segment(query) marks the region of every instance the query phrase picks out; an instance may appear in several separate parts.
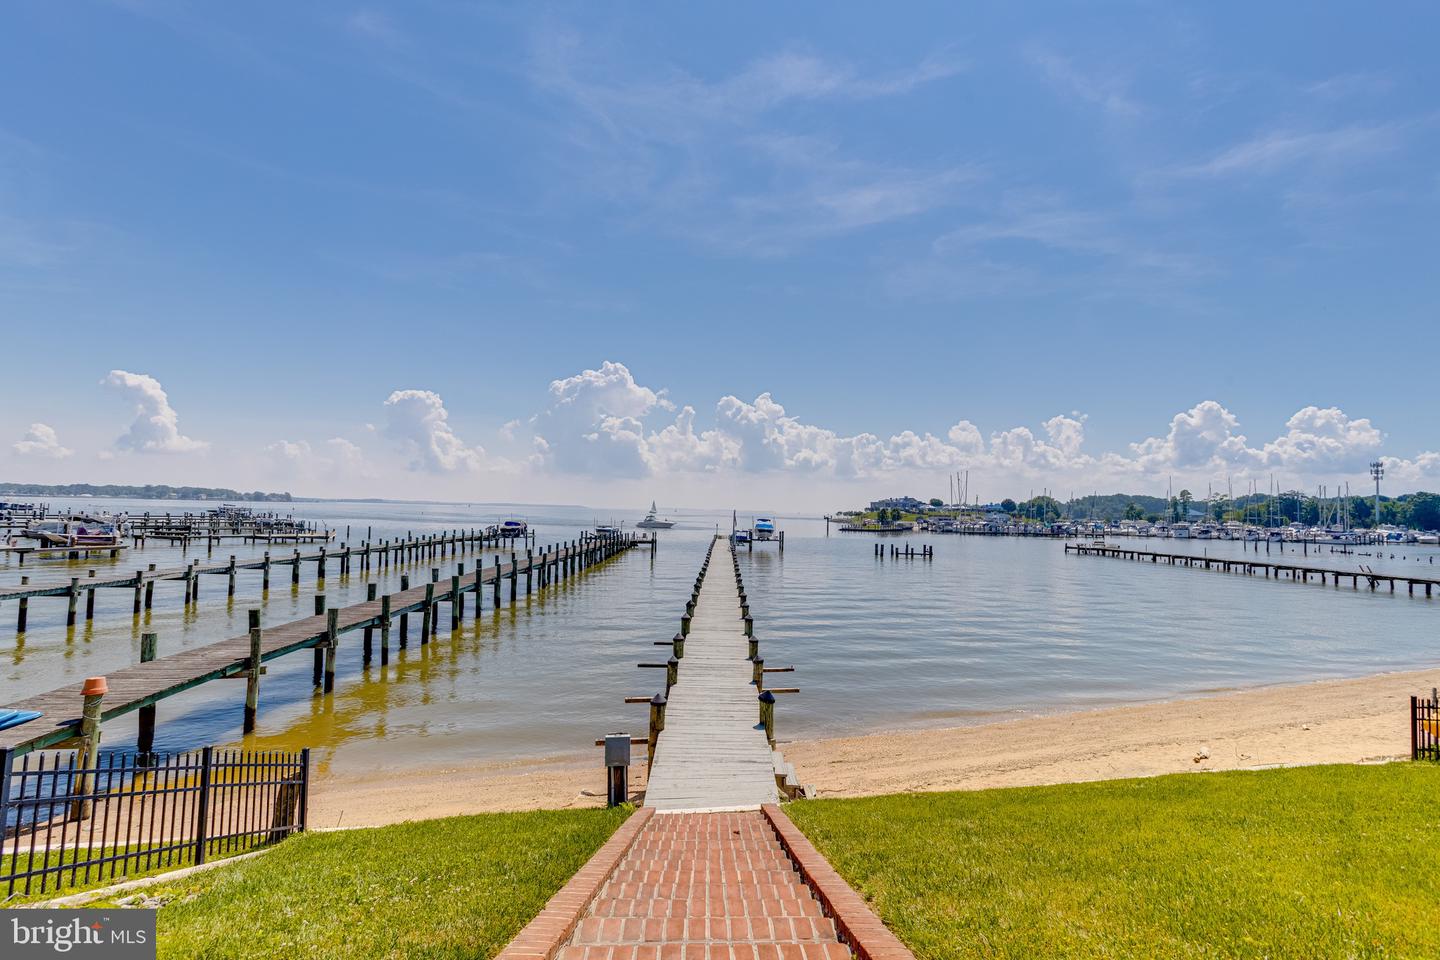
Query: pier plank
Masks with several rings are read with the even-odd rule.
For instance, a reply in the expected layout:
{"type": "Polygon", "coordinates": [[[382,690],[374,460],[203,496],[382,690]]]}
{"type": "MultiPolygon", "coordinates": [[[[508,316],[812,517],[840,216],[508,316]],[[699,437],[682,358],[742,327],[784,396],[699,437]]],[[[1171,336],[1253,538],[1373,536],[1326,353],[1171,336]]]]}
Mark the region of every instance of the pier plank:
{"type": "Polygon", "coordinates": [[[771,747],[758,720],[758,705],[740,607],[739,592],[725,562],[702,583],[676,682],[669,693],[664,730],[660,733],[646,790],[645,805],[664,811],[689,810],[758,809],[762,804],[778,802],[771,747]]]}

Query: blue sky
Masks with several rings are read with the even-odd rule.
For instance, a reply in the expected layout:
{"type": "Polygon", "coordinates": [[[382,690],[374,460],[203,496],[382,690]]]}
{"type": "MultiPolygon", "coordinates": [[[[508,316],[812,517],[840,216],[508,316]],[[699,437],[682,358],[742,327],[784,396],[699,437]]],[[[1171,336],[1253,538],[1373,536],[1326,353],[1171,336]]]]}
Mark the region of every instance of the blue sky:
{"type": "Polygon", "coordinates": [[[431,496],[832,506],[869,492],[944,492],[946,471],[968,468],[982,493],[1091,488],[1160,491],[1169,483],[1360,483],[1369,458],[1387,457],[1397,488],[1436,487],[1440,470],[1426,370],[1435,336],[1440,80],[1432,49],[1440,17],[1429,5],[1355,6],[1121,3],[1017,5],[728,5],[722,10],[632,5],[47,3],[21,1],[0,13],[0,314],[8,363],[0,394],[0,472],[6,480],[200,482],[333,495],[431,496]]]}

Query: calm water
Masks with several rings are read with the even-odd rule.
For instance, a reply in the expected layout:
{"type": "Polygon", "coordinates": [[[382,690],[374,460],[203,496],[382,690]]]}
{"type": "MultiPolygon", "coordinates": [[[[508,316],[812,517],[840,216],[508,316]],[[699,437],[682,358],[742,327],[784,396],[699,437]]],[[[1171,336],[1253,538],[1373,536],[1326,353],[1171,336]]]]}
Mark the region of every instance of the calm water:
{"type": "MultiPolygon", "coordinates": [[[[934,562],[875,560],[871,535],[826,534],[823,521],[781,518],[788,539],[783,559],[771,544],[741,554],[759,638],[769,665],[795,664],[802,694],[783,698],[777,718],[782,738],[823,736],[1163,698],[1218,689],[1421,667],[1440,661],[1432,639],[1440,598],[1430,600],[1063,554],[1059,541],[916,535],[893,541],[935,544],[934,562]]],[[[677,514],[681,526],[661,533],[658,552],[634,551],[567,583],[483,616],[424,648],[415,641],[387,667],[359,667],[359,634],[346,635],[334,697],[313,696],[308,652],[273,662],[263,683],[259,733],[247,741],[257,747],[315,747],[322,767],[341,769],[584,753],[594,737],[616,729],[644,730],[645,707],[623,705],[623,696],[654,693],[660,675],[634,666],[663,654],[651,642],[671,637],[703,552],[717,525],[729,529],[729,513],[677,514]]],[[[161,655],[244,632],[246,609],[260,603],[259,573],[241,573],[236,599],[227,601],[224,576],[203,578],[198,612],[182,613],[180,584],[157,584],[155,606],[145,624],[134,622],[130,590],[100,591],[94,624],[65,629],[63,599],[32,600],[29,631],[19,644],[13,634],[14,604],[0,608],[0,703],[134,663],[142,630],[159,632],[161,655]]],[[[363,538],[368,525],[375,539],[485,524],[512,513],[529,519],[541,544],[574,537],[592,523],[638,519],[608,510],[432,504],[296,504],[294,512],[363,538]]],[[[158,749],[238,742],[243,684],[218,682],[161,703],[158,749]]],[[[126,551],[119,560],[26,562],[34,582],[184,563],[181,550],[155,547],[126,551]]],[[[1310,554],[1317,565],[1437,574],[1435,549],[1409,546],[1374,555],[1310,554]]],[[[274,576],[263,619],[274,624],[309,614],[315,589],[311,564],[294,591],[285,569],[274,576]]],[[[376,573],[330,578],[323,588],[332,605],[359,601],[373,578],[384,592],[398,587],[398,569],[387,579],[376,573]]],[[[1239,556],[1240,543],[1137,541],[1141,548],[1239,556]]],[[[106,746],[133,744],[133,720],[107,723],[106,746]]],[[[259,549],[225,545],[212,558],[259,556],[259,549]]],[[[105,500],[106,509],[155,510],[155,504],[105,500]]],[[[0,561],[0,584],[18,583],[20,569],[0,561]]]]}

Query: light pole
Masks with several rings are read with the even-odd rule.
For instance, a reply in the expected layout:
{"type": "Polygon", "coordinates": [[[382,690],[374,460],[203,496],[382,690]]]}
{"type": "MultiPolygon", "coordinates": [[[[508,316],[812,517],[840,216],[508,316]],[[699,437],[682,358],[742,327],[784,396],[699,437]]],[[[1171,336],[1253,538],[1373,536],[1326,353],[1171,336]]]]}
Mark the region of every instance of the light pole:
{"type": "Polygon", "coordinates": [[[1374,518],[1373,527],[1378,531],[1380,523],[1380,482],[1384,475],[1384,466],[1382,458],[1370,463],[1370,473],[1375,482],[1374,518]]]}

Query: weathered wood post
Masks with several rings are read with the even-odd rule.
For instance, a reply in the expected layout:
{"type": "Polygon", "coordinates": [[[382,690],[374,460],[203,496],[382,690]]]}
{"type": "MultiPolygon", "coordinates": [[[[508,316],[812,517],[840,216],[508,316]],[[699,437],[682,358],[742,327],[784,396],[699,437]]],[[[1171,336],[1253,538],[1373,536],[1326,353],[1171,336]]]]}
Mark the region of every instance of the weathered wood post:
{"type": "Polygon", "coordinates": [[[380,661],[382,666],[387,665],[389,660],[389,646],[391,623],[391,595],[387,594],[381,598],[381,612],[380,637],[381,646],[380,661]]]}
{"type": "Polygon", "coordinates": [[[533,593],[533,585],[534,553],[533,548],[527,546],[526,553],[527,560],[526,575],[526,590],[527,596],[533,593]]]}
{"type": "MultiPolygon", "coordinates": [[[[95,586],[91,584],[86,591],[86,614],[85,619],[92,622],[94,618],[95,594],[95,586]]],[[[96,577],[96,570],[90,570],[87,577],[92,580],[96,577]]]]}
{"type": "Polygon", "coordinates": [[[291,563],[292,568],[291,573],[291,581],[293,586],[298,586],[300,579],[300,551],[297,546],[293,551],[291,563]]]}
{"type": "Polygon", "coordinates": [[[433,631],[433,618],[435,587],[434,582],[426,582],[424,596],[424,604],[422,613],[421,642],[422,646],[428,643],[433,631]]]}
{"type": "Polygon", "coordinates": [[[512,606],[516,603],[517,599],[518,579],[518,561],[516,552],[513,549],[510,553],[509,597],[512,606]]]}
{"type": "MultiPolygon", "coordinates": [[[[318,645],[313,648],[313,686],[320,686],[322,682],[324,663],[324,651],[322,645],[318,645]]],[[[326,601],[325,594],[315,594],[314,601],[315,616],[325,615],[326,601]]]]}
{"type": "Polygon", "coordinates": [[[666,660],[666,695],[668,695],[671,689],[678,681],[678,668],[679,662],[677,658],[673,655],[666,660]]]}
{"type": "Polygon", "coordinates": [[[74,626],[76,622],[79,577],[72,577],[67,596],[67,609],[66,626],[74,626]]]}
{"type": "Polygon", "coordinates": [[[763,691],[758,695],[760,724],[764,727],[767,740],[772,747],[775,743],[774,720],[774,711],[775,695],[769,691],[763,691]]]}
{"type": "Polygon", "coordinates": [[[494,608],[498,611],[501,604],[501,579],[500,575],[501,565],[501,556],[496,553],[495,560],[494,577],[492,583],[492,596],[494,608]]]}
{"type": "MultiPolygon", "coordinates": [[[[29,597],[23,597],[18,600],[17,623],[17,634],[23,634],[27,628],[29,597]]],[[[29,576],[21,576],[21,585],[25,586],[29,584],[30,580],[29,576]]]]}
{"type": "Polygon", "coordinates": [[[263,553],[262,570],[262,592],[268,592],[270,585],[271,562],[270,553],[268,550],[263,553]]]}
{"type": "Polygon", "coordinates": [[[676,659],[683,659],[684,655],[685,643],[686,638],[681,634],[677,633],[672,639],[672,646],[673,654],[676,659]]]}
{"type": "Polygon", "coordinates": [[[456,574],[450,577],[451,595],[450,600],[451,614],[450,619],[452,632],[462,627],[462,614],[460,585],[461,577],[456,574]]]}
{"type": "MultiPolygon", "coordinates": [[[[402,612],[399,618],[400,622],[399,639],[399,647],[404,650],[408,645],[408,612],[402,612]]],[[[410,589],[410,578],[408,573],[401,576],[401,592],[404,593],[410,589]]]]}
{"type": "Polygon", "coordinates": [[[236,575],[237,571],[235,555],[230,555],[227,573],[228,579],[227,592],[227,596],[234,597],[236,588],[236,575]]]}
{"type": "Polygon", "coordinates": [[[135,585],[133,593],[133,600],[132,615],[139,616],[142,610],[143,586],[144,575],[143,570],[137,570],[135,577],[135,585]]]}
{"type": "MultiPolygon", "coordinates": [[[[153,750],[157,710],[153,703],[139,708],[138,719],[137,753],[149,763],[153,756],[153,750]]],[[[154,632],[141,633],[140,662],[145,663],[155,660],[158,649],[158,634],[154,632]]]]}
{"type": "Polygon", "coordinates": [[[338,608],[332,608],[327,611],[325,662],[324,693],[333,692],[338,652],[338,608]]]}
{"type": "Polygon", "coordinates": [[[262,649],[261,611],[257,609],[249,609],[248,617],[250,652],[247,666],[245,702],[243,720],[243,733],[250,733],[255,729],[259,690],[262,671],[261,655],[262,649]]]}
{"type": "Polygon", "coordinates": [[[687,638],[690,631],[692,617],[688,613],[681,616],[680,621],[680,633],[683,638],[687,638]]]}
{"type": "Polygon", "coordinates": [[[98,754],[101,738],[101,720],[103,699],[109,688],[105,676],[87,678],[82,688],[82,713],[79,744],[75,764],[80,773],[76,790],[77,798],[71,803],[70,818],[77,821],[89,819],[93,810],[93,795],[95,788],[95,772],[98,765],[98,754]]]}
{"type": "MultiPolygon", "coordinates": [[[[144,609],[148,610],[152,609],[153,602],[154,580],[152,579],[145,584],[144,609]]],[[[148,564],[148,572],[155,572],[155,564],[148,564]]]]}
{"type": "Polygon", "coordinates": [[[647,770],[652,769],[657,749],[659,734],[664,730],[667,700],[666,695],[657,694],[650,700],[650,709],[648,735],[648,747],[647,770]]]}
{"type": "Polygon", "coordinates": [[[752,684],[759,690],[764,690],[764,659],[757,656],[751,658],[752,668],[752,684]]]}

